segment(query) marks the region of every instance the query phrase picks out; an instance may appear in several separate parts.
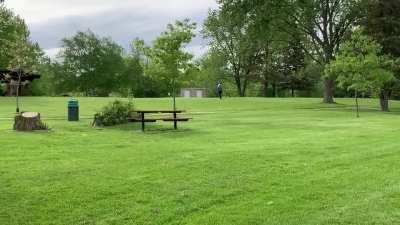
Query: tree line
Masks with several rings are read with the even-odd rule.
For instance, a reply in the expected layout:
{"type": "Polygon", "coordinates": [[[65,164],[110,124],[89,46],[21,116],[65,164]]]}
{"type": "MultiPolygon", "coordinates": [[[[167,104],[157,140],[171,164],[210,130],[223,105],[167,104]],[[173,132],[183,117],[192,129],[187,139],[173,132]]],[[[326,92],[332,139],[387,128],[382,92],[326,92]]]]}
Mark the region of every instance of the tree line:
{"type": "Polygon", "coordinates": [[[400,2],[395,0],[301,0],[296,1],[288,0],[270,0],[266,1],[242,0],[220,0],[218,9],[211,11],[205,23],[205,35],[209,38],[212,49],[220,54],[226,59],[229,72],[240,96],[245,96],[247,88],[253,83],[259,81],[264,90],[264,95],[268,95],[268,86],[272,86],[273,96],[277,89],[291,89],[291,94],[296,90],[302,90],[313,89],[319,86],[323,89],[323,102],[328,103],[334,103],[334,95],[341,96],[354,96],[354,89],[367,95],[377,95],[381,100],[382,110],[388,111],[388,100],[398,89],[398,82],[396,78],[400,75],[396,67],[400,53],[399,49],[400,33],[400,2]],[[375,77],[368,75],[366,70],[375,63],[373,69],[375,77]],[[349,52],[355,53],[353,58],[344,57],[349,52]],[[353,85],[355,81],[365,83],[361,85],[353,85]],[[365,37],[352,37],[352,34],[360,35],[365,37]],[[348,78],[356,75],[360,77],[356,79],[348,78]]]}
{"type": "Polygon", "coordinates": [[[398,65],[400,54],[400,2],[396,0],[218,0],[218,9],[210,10],[207,18],[201,26],[202,30],[201,34],[209,43],[209,49],[205,55],[196,58],[184,50],[194,37],[197,25],[189,20],[177,21],[167,26],[165,31],[149,44],[138,38],[133,40],[130,49],[124,49],[111,39],[98,36],[91,31],[80,31],[72,37],[63,39],[60,53],[56,59],[48,59],[38,45],[29,41],[29,31],[23,20],[1,5],[0,66],[8,68],[17,66],[37,70],[44,76],[33,85],[34,94],[49,95],[57,95],[69,93],[79,93],[86,96],[133,95],[139,97],[164,97],[182,87],[207,87],[212,96],[215,89],[215,84],[222,81],[228,94],[234,96],[304,96],[323,97],[324,103],[334,103],[334,97],[379,97],[382,110],[389,111],[389,99],[399,97],[399,70],[398,65]]]}

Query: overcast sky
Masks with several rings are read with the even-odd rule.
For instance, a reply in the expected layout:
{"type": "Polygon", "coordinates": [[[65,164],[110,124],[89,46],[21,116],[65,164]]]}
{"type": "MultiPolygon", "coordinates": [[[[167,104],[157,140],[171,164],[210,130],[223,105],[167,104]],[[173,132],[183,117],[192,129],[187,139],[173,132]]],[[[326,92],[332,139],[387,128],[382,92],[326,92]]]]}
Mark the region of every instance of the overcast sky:
{"type": "MultiPolygon", "coordinates": [[[[31,32],[31,36],[34,41],[38,42],[48,55],[52,57],[58,52],[62,38],[71,36],[79,30],[85,30],[89,29],[102,36],[107,36],[111,38],[127,49],[131,40],[137,37],[143,38],[149,43],[164,30],[167,24],[179,19],[189,18],[198,23],[198,29],[200,30],[203,20],[207,17],[207,13],[210,8],[216,8],[215,0],[6,0],[6,6],[24,18],[28,25],[31,32]]],[[[186,49],[199,57],[206,49],[206,43],[199,35],[186,49]]]]}

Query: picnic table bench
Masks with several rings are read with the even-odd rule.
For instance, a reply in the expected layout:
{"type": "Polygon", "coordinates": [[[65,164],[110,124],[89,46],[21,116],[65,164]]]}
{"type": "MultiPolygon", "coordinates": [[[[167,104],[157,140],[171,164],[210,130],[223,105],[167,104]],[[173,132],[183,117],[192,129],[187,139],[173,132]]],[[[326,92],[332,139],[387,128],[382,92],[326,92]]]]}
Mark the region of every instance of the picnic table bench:
{"type": "Polygon", "coordinates": [[[187,118],[178,118],[177,115],[186,111],[182,110],[138,110],[135,112],[139,114],[139,118],[129,118],[130,123],[131,122],[140,122],[141,124],[142,131],[144,132],[145,128],[145,123],[150,122],[164,121],[167,122],[174,122],[174,128],[176,131],[177,127],[177,122],[186,122],[193,118],[191,118],[185,117],[187,118]],[[173,115],[172,119],[171,117],[163,118],[145,118],[145,114],[171,114],[173,115]]]}

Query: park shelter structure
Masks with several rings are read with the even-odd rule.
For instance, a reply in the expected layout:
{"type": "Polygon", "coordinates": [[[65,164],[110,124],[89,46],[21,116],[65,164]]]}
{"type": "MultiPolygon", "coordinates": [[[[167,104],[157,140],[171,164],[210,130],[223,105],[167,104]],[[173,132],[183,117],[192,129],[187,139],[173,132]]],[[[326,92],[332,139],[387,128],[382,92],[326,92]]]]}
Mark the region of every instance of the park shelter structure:
{"type": "Polygon", "coordinates": [[[5,95],[8,96],[16,96],[18,88],[19,88],[19,95],[24,95],[29,94],[29,85],[33,80],[38,79],[42,76],[39,75],[34,73],[28,72],[21,70],[14,70],[0,69],[0,83],[1,83],[5,84],[5,95]]]}
{"type": "Polygon", "coordinates": [[[207,89],[205,88],[182,88],[181,91],[181,97],[190,98],[202,98],[207,97],[207,89]]]}

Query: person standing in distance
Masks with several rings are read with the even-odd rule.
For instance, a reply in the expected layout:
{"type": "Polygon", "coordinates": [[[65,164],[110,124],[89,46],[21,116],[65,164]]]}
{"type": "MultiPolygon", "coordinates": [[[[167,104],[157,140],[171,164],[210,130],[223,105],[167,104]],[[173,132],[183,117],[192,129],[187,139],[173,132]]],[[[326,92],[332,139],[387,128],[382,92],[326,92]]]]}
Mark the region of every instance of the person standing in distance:
{"type": "Polygon", "coordinates": [[[223,87],[220,81],[217,85],[217,91],[220,99],[222,99],[223,89],[223,87]]]}

